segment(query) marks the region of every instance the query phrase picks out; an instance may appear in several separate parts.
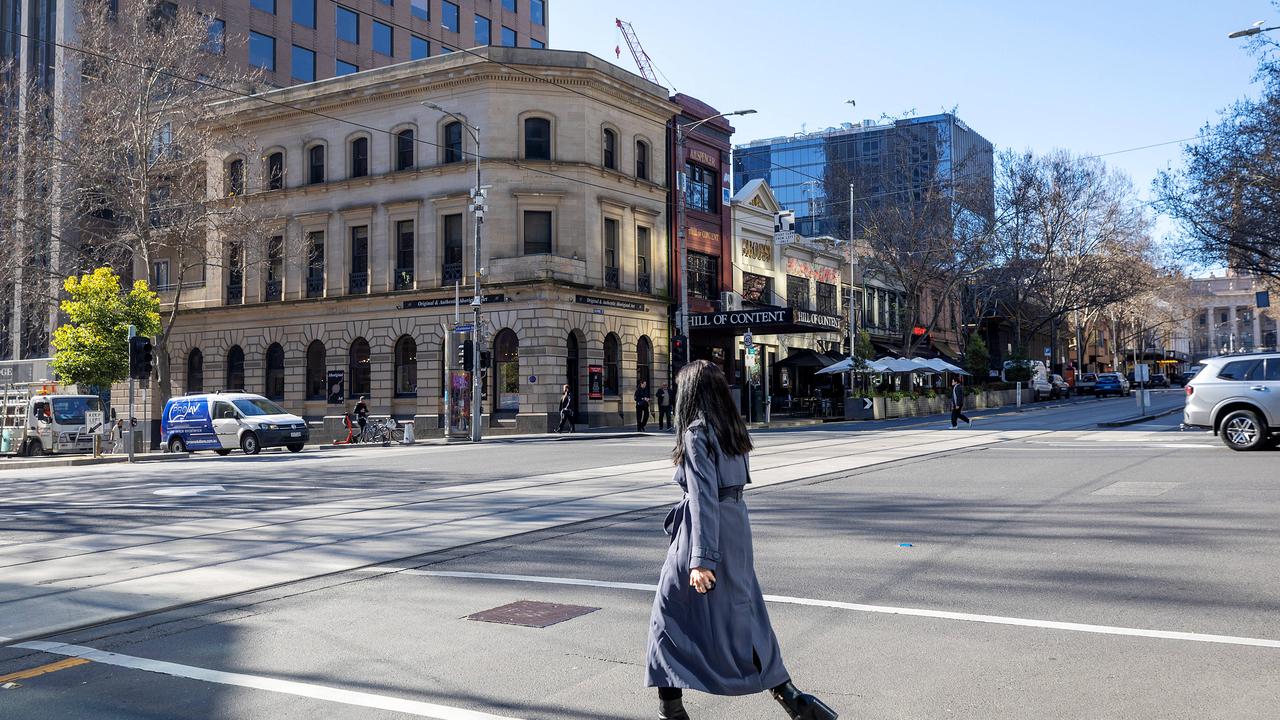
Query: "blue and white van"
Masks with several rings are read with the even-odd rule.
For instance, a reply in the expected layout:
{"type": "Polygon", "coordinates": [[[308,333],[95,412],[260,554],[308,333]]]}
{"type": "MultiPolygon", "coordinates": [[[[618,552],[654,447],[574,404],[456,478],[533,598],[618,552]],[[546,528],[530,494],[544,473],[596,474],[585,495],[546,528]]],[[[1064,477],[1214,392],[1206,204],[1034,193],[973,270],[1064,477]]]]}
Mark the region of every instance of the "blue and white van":
{"type": "Polygon", "coordinates": [[[238,447],[247,455],[256,455],[264,447],[286,447],[293,452],[301,451],[309,439],[309,431],[303,419],[289,413],[274,402],[260,395],[236,392],[199,394],[174,397],[166,402],[161,421],[161,439],[171,452],[210,450],[225,456],[238,447]]]}

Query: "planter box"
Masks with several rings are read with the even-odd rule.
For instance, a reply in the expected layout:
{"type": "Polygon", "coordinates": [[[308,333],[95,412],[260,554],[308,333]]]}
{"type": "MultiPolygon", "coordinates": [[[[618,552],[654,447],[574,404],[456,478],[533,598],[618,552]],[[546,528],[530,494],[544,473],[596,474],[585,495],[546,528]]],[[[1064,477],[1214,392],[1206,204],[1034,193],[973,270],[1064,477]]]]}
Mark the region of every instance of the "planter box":
{"type": "MultiPolygon", "coordinates": [[[[873,397],[871,408],[866,408],[863,398],[846,398],[845,403],[845,420],[864,420],[927,416],[946,414],[950,412],[950,403],[948,398],[944,396],[932,398],[911,398],[900,400],[891,400],[885,397],[873,397]]],[[[1014,390],[992,390],[966,396],[966,409],[984,409],[1004,407],[1016,404],[1018,392],[1014,390]]],[[[1023,397],[1023,404],[1030,404],[1032,400],[1031,391],[1023,389],[1022,393],[1023,397]]]]}

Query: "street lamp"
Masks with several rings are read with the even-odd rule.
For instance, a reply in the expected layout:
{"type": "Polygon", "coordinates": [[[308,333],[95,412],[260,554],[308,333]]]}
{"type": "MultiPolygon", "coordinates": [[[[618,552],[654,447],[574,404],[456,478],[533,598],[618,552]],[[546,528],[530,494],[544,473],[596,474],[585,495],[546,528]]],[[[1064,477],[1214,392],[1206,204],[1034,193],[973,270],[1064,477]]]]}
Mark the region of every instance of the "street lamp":
{"type": "Polygon", "coordinates": [[[684,363],[687,364],[690,360],[688,316],[689,312],[688,299],[689,295],[688,288],[686,212],[686,196],[687,178],[685,170],[686,162],[686,145],[687,135],[705,123],[718,118],[753,114],[758,112],[752,108],[713,115],[693,123],[681,124],[678,117],[675,121],[678,169],[676,194],[678,199],[678,231],[680,302],[679,324],[680,332],[685,338],[684,363]]]}
{"type": "Polygon", "coordinates": [[[1228,39],[1235,39],[1253,36],[1265,32],[1273,30],[1280,29],[1280,26],[1262,27],[1264,21],[1258,21],[1251,27],[1246,29],[1233,32],[1228,35],[1228,39]]]}
{"type": "Polygon", "coordinates": [[[481,184],[481,152],[480,129],[474,126],[457,114],[429,101],[423,101],[423,106],[446,115],[459,123],[472,137],[475,147],[475,183],[471,193],[472,203],[470,209],[474,216],[474,254],[473,269],[474,277],[472,307],[473,314],[472,331],[472,357],[471,440],[478,443],[481,439],[481,332],[481,230],[486,209],[485,200],[486,187],[481,184]]]}

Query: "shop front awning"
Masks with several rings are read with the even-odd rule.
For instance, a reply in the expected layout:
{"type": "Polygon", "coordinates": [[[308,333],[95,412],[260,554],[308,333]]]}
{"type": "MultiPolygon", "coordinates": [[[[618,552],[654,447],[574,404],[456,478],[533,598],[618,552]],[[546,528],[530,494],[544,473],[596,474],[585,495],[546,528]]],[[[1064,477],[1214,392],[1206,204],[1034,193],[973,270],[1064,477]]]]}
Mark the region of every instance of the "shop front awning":
{"type": "Polygon", "coordinates": [[[774,367],[780,367],[820,369],[833,365],[841,360],[841,356],[833,357],[829,354],[819,352],[806,348],[793,351],[788,357],[774,363],[774,367]]]}
{"type": "Polygon", "coordinates": [[[763,307],[742,310],[708,313],[696,313],[689,316],[691,334],[711,333],[740,335],[749,330],[755,334],[843,333],[841,317],[821,314],[796,308],[763,307]]]}

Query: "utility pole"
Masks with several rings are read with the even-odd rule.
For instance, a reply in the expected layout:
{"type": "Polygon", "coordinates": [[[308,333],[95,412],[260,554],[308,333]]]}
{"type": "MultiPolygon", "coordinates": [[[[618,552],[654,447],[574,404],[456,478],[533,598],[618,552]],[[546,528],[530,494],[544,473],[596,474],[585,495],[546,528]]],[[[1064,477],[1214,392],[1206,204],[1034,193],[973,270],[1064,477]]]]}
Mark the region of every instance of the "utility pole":
{"type": "Polygon", "coordinates": [[[481,257],[482,227],[486,210],[486,186],[481,185],[481,131],[456,113],[446,110],[437,104],[425,100],[422,105],[451,117],[467,130],[473,140],[475,148],[475,182],[471,193],[471,204],[469,208],[474,216],[473,298],[471,304],[473,313],[471,333],[472,337],[471,418],[471,441],[477,442],[481,441],[482,395],[481,370],[481,349],[483,338],[481,327],[481,309],[482,305],[481,284],[481,257]]]}
{"type": "Polygon", "coordinates": [[[132,340],[137,334],[136,326],[130,324],[128,328],[127,335],[128,339],[130,372],[128,383],[128,406],[126,420],[127,431],[126,429],[127,462],[133,463],[135,459],[134,427],[133,418],[135,395],[135,379],[132,371],[136,361],[133,357],[133,344],[132,340]]]}

